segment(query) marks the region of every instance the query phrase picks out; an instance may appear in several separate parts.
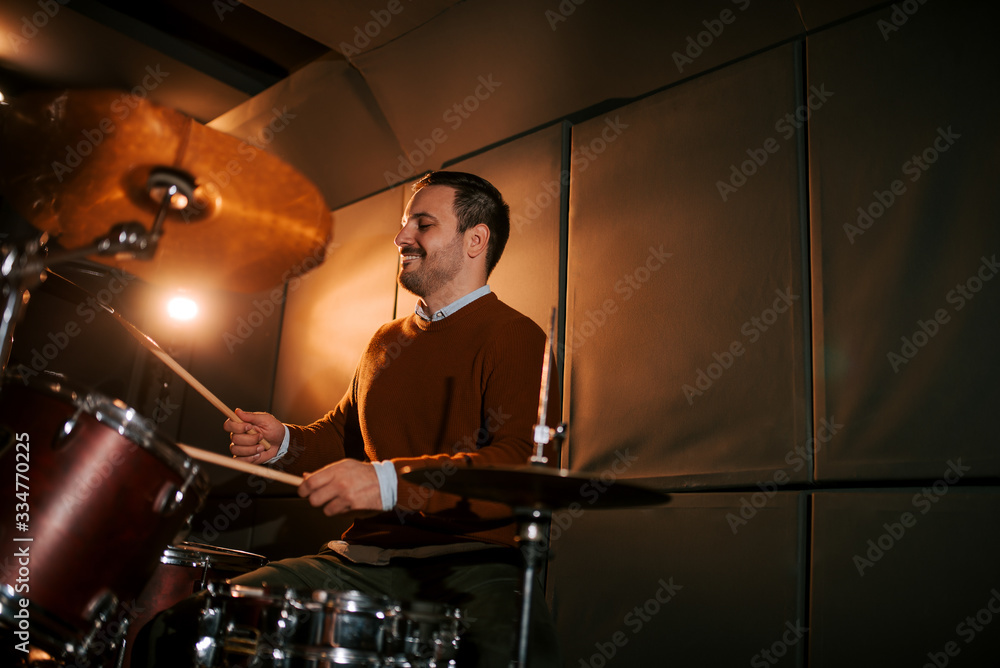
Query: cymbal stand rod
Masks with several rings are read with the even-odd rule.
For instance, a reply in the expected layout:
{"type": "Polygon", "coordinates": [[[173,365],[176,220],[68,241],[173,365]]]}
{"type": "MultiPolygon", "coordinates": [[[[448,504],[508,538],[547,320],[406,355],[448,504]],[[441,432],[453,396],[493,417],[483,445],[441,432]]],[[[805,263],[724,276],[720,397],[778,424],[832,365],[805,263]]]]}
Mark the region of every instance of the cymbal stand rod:
{"type": "Polygon", "coordinates": [[[534,441],[536,445],[535,451],[530,460],[530,464],[546,465],[548,460],[544,453],[544,446],[549,443],[553,435],[553,430],[547,426],[548,405],[552,379],[552,367],[551,362],[554,352],[552,348],[555,335],[556,319],[556,309],[552,308],[550,326],[546,341],[543,363],[539,398],[538,421],[534,428],[534,441]]]}
{"type": "Polygon", "coordinates": [[[545,529],[551,518],[551,510],[539,508],[517,509],[514,514],[521,518],[520,523],[519,542],[525,562],[524,575],[521,594],[521,607],[517,640],[517,668],[528,668],[528,650],[530,643],[531,609],[536,583],[536,575],[546,554],[545,543],[547,542],[545,529]]]}

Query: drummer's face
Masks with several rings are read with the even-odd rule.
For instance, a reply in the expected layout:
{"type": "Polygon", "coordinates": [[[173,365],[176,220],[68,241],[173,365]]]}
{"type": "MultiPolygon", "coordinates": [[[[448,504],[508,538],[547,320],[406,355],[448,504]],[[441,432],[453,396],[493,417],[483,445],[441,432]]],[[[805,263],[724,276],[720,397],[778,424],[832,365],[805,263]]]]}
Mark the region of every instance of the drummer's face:
{"type": "Polygon", "coordinates": [[[399,282],[405,289],[425,299],[446,289],[462,270],[464,259],[464,236],[458,232],[458,220],[453,207],[455,189],[449,186],[426,186],[417,191],[408,203],[402,219],[402,228],[394,240],[400,254],[399,282]]]}

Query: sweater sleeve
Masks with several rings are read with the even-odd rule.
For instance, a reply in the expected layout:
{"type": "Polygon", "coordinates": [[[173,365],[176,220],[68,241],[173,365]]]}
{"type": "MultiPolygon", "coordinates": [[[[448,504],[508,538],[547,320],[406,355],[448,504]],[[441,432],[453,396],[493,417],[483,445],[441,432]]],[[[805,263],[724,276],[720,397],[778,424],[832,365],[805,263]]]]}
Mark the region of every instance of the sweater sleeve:
{"type": "Polygon", "coordinates": [[[290,434],[289,451],[280,461],[282,469],[294,474],[314,471],[332,462],[348,457],[364,460],[364,449],[358,425],[356,404],[354,400],[356,376],[350,387],[336,407],[321,418],[308,425],[287,425],[290,434]]]}
{"type": "MultiPolygon", "coordinates": [[[[481,386],[482,396],[480,433],[485,436],[477,446],[471,446],[459,452],[392,459],[398,473],[404,468],[452,470],[465,467],[512,466],[527,465],[533,452],[533,433],[537,418],[542,366],[546,340],[544,333],[530,320],[522,316],[498,329],[483,350],[481,386]]],[[[397,510],[427,514],[454,509],[460,500],[457,496],[435,491],[433,483],[417,485],[399,478],[397,510]]],[[[498,504],[480,502],[475,505],[480,516],[496,516],[509,511],[498,504]]],[[[549,402],[549,419],[558,421],[560,400],[558,383],[554,383],[549,402]]],[[[441,476],[429,476],[428,480],[441,480],[441,476]]],[[[546,452],[553,464],[552,452],[546,452]]]]}

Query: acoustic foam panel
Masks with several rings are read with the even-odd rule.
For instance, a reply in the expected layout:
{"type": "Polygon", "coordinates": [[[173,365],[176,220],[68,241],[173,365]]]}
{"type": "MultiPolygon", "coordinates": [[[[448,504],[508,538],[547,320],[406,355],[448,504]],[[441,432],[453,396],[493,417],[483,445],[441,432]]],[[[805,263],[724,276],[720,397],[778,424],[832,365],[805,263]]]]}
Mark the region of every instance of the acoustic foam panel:
{"type": "Polygon", "coordinates": [[[830,101],[814,113],[809,125],[812,262],[814,282],[815,414],[844,425],[832,443],[817,455],[817,478],[828,480],[933,477],[947,460],[961,456],[979,478],[1000,473],[994,422],[1000,391],[994,377],[1000,361],[996,340],[1000,295],[997,258],[1000,251],[1000,213],[993,173],[1000,151],[1000,132],[994,111],[1000,100],[996,87],[983,85],[1000,64],[1000,51],[989,23],[982,20],[988,3],[969,1],[921,5],[896,31],[884,35],[878,22],[892,22],[892,7],[810,36],[807,47],[809,85],[829,91],[830,101]]]}
{"type": "Polygon", "coordinates": [[[859,667],[909,666],[955,667],[993,665],[1000,652],[1000,545],[995,529],[1000,518],[1000,493],[996,489],[955,487],[972,473],[962,461],[941,462],[936,481],[918,489],[816,493],[813,498],[809,652],[809,668],[821,668],[849,665],[859,667]]]}
{"type": "Polygon", "coordinates": [[[410,176],[401,170],[435,168],[447,161],[610,100],[631,99],[801,34],[802,26],[792,0],[733,0],[709,6],[700,2],[667,3],[638,0],[623,2],[557,2],[472,0],[457,4],[422,25],[379,48],[353,58],[405,153],[384,166],[384,172],[402,182],[410,176]],[[415,62],[420,62],[420,76],[412,75],[415,62]]]}
{"type": "Polygon", "coordinates": [[[570,468],[593,471],[606,466],[618,448],[628,447],[640,458],[630,476],[672,476],[698,484],[806,480],[809,435],[805,383],[804,316],[808,298],[803,287],[802,230],[799,209],[799,135],[793,115],[823,102],[812,92],[796,94],[796,45],[791,43],[573,127],[569,222],[569,253],[566,339],[570,468]]]}
{"type": "MultiPolygon", "coordinates": [[[[282,158],[317,186],[331,209],[336,209],[387,187],[382,175],[384,165],[391,162],[399,154],[400,148],[361,75],[336,54],[329,54],[310,63],[260,94],[211,121],[208,126],[246,141],[245,159],[249,162],[255,150],[265,150],[282,158]]],[[[295,193],[276,193],[277,197],[294,197],[295,193]]]]}
{"type": "Polygon", "coordinates": [[[632,510],[596,510],[588,500],[599,498],[601,488],[589,482],[578,506],[554,513],[549,573],[552,603],[564,661],[566,667],[635,666],[802,666],[806,640],[803,581],[797,573],[803,558],[802,512],[798,493],[779,492],[762,501],[749,494],[675,494],[666,506],[632,510]],[[776,657],[776,663],[766,663],[765,651],[776,657]]]}

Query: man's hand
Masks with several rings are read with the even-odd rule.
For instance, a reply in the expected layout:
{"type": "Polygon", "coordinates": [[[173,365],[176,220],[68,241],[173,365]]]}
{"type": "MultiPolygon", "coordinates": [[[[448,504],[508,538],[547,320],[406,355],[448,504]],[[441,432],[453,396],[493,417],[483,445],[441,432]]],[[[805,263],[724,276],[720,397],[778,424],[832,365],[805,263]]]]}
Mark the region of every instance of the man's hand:
{"type": "Polygon", "coordinates": [[[273,458],[277,452],[284,437],[284,425],[272,415],[262,412],[250,413],[236,408],[235,412],[242,422],[236,422],[228,418],[222,427],[231,434],[230,452],[238,459],[249,463],[260,464],[273,458]],[[261,442],[262,438],[268,440],[272,447],[268,449],[261,442]]]}
{"type": "Polygon", "coordinates": [[[312,473],[305,473],[305,480],[298,488],[299,497],[308,498],[310,504],[315,507],[322,507],[324,515],[331,516],[349,512],[354,513],[363,511],[382,512],[382,500],[377,476],[372,464],[352,459],[343,459],[328,465],[312,473]]]}

